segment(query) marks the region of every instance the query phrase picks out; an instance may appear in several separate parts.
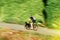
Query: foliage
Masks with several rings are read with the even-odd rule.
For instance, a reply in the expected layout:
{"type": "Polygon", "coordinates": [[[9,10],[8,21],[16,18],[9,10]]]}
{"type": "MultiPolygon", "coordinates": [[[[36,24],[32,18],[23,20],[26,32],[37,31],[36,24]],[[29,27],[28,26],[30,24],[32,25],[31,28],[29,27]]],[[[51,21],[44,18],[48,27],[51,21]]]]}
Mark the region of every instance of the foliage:
{"type": "Polygon", "coordinates": [[[60,29],[60,3],[59,5],[60,1],[60,0],[48,0],[47,3],[46,9],[45,7],[47,13],[47,17],[46,22],[48,27],[51,28],[60,29]]]}
{"type": "Polygon", "coordinates": [[[23,24],[24,22],[29,20],[29,18],[31,15],[36,17],[37,20],[41,20],[39,19],[43,20],[43,16],[42,11],[44,7],[43,8],[43,4],[42,0],[0,0],[0,22],[4,22],[13,23],[23,24]]]}

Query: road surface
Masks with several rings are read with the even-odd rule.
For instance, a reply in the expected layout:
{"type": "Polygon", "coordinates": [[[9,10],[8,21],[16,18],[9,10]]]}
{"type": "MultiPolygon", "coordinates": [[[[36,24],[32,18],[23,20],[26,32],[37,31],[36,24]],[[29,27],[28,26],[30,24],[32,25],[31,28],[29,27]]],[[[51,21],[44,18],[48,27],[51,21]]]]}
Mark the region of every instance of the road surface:
{"type": "Polygon", "coordinates": [[[31,30],[26,30],[23,25],[14,24],[4,23],[0,23],[0,27],[7,27],[11,29],[20,30],[32,32],[36,32],[41,34],[50,35],[60,35],[60,30],[49,29],[47,28],[39,27],[37,31],[31,30]]]}

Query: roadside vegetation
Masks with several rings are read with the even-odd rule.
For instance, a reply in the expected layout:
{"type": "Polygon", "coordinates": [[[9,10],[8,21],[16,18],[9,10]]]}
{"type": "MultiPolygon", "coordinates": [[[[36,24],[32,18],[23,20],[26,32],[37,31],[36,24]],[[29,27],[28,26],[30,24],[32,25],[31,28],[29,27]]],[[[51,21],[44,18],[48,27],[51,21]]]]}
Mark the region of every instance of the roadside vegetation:
{"type": "Polygon", "coordinates": [[[60,40],[60,35],[47,35],[41,34],[34,32],[32,32],[34,33],[25,31],[19,30],[21,31],[13,30],[12,30],[8,28],[0,28],[0,40],[60,40]]]}

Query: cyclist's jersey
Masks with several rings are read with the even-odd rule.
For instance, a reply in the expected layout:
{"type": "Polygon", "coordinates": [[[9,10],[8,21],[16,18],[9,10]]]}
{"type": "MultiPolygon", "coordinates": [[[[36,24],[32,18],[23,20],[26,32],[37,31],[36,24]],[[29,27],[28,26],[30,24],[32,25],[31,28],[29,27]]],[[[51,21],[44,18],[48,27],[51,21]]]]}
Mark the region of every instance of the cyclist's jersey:
{"type": "Polygon", "coordinates": [[[33,23],[36,23],[36,20],[33,16],[32,19],[31,19],[33,23]]]}

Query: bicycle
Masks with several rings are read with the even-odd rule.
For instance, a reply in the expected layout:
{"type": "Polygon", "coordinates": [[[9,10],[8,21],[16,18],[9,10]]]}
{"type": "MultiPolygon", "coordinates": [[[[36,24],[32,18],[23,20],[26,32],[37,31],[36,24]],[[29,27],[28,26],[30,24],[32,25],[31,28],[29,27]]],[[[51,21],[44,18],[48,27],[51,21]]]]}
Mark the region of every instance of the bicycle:
{"type": "Polygon", "coordinates": [[[33,30],[37,30],[38,28],[37,24],[35,23],[33,23],[33,30]]]}

